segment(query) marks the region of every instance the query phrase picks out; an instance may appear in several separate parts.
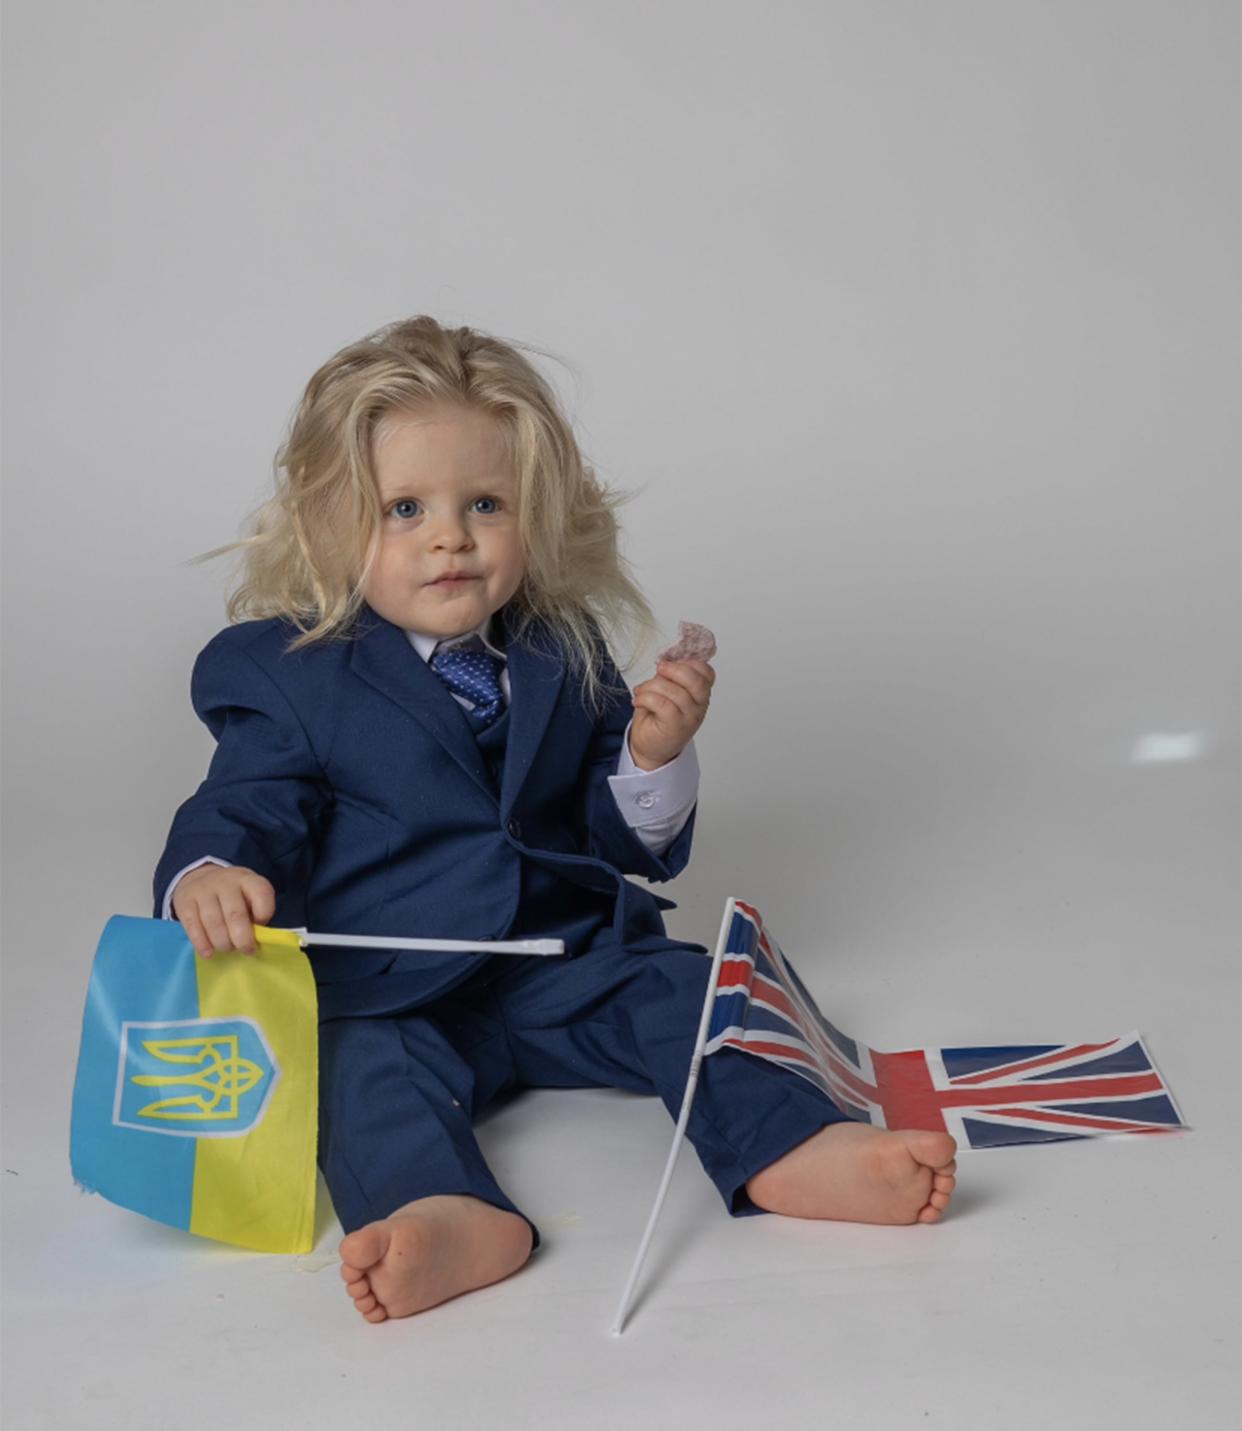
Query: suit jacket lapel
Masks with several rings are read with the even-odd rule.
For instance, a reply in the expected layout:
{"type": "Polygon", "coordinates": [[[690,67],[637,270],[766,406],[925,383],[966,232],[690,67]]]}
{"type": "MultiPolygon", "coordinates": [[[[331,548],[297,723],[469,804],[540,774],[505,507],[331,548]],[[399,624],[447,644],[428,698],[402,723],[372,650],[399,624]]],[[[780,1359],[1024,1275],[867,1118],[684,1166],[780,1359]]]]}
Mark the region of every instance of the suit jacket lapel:
{"type": "Polygon", "coordinates": [[[351,671],[413,716],[494,800],[495,792],[484,756],[462,711],[443,682],[414,649],[404,631],[366,607],[361,615],[350,658],[351,671]]]}
{"type": "MultiPolygon", "coordinates": [[[[417,719],[471,778],[495,800],[494,788],[482,751],[462,711],[445,685],[413,647],[404,631],[365,606],[350,657],[351,671],[417,719]]],[[[540,623],[531,628],[522,644],[511,638],[507,607],[501,611],[510,684],[510,725],[502,779],[500,807],[502,819],[506,819],[532,766],[564,680],[564,667],[550,635],[540,623]]]]}
{"type": "Polygon", "coordinates": [[[510,684],[510,724],[501,785],[501,818],[505,821],[515,805],[546,731],[565,678],[564,662],[551,635],[542,623],[534,623],[520,644],[511,635],[510,607],[506,606],[499,615],[505,632],[505,646],[510,684]]]}

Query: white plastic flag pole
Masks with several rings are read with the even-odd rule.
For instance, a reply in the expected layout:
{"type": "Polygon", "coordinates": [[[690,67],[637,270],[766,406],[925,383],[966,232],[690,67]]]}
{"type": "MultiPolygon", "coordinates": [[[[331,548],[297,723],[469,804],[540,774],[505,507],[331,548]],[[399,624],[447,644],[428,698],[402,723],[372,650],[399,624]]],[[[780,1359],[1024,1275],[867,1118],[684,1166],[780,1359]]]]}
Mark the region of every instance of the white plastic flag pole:
{"type": "Polygon", "coordinates": [[[352,947],[384,949],[419,950],[433,952],[478,952],[498,954],[533,955],[559,955],[565,952],[564,941],[559,939],[538,939],[503,941],[477,941],[446,939],[407,938],[310,933],[305,928],[297,927],[288,931],[295,933],[304,945],[352,947]]]}
{"type": "Polygon", "coordinates": [[[610,1331],[615,1335],[621,1334],[629,1304],[659,1216],[682,1144],[696,1088],[715,997],[721,962],[733,915],[735,900],[731,896],[727,901],[719,934],[683,1100],[670,1151],[652,1210],[610,1331]]]}

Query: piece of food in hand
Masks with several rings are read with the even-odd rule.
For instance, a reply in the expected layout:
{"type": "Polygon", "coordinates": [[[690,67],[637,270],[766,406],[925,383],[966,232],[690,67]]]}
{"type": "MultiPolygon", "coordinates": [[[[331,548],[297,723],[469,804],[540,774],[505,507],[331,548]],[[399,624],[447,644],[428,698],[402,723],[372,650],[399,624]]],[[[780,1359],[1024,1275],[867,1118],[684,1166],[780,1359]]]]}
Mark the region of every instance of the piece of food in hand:
{"type": "Polygon", "coordinates": [[[677,641],[658,655],[657,661],[681,661],[698,659],[708,661],[717,653],[716,640],[713,633],[705,626],[685,621],[679,621],[679,629],[677,641]]]}

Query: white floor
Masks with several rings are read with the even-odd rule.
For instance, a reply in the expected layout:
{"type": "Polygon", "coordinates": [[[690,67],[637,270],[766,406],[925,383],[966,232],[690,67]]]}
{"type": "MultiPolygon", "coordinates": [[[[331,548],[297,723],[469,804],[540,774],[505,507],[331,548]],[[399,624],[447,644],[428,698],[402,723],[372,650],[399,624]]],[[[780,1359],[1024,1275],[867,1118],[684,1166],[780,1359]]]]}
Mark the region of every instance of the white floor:
{"type": "MultiPolygon", "coordinates": [[[[1184,1134],[963,1153],[952,1212],[938,1227],[890,1228],[727,1216],[692,1152],[684,1151],[627,1331],[617,1339],[608,1328],[660,1174],[672,1127],[657,1102],[610,1091],[530,1091],[482,1125],[481,1139],[504,1185],[542,1227],[546,1245],[517,1277],[414,1318],[373,1327],[355,1315],[336,1272],[337,1228],[323,1201],[315,1253],[287,1258],[243,1254],[160,1227],[75,1190],[68,1175],[67,1121],[82,995],[94,943],[133,858],[104,853],[82,898],[52,921],[37,889],[14,878],[5,946],[5,1431],[193,1426],[310,1430],[356,1424],[449,1428],[856,1426],[867,1428],[1190,1427],[1233,1431],[1239,1418],[1237,855],[1235,773],[1217,763],[1075,772],[939,806],[922,829],[905,808],[892,829],[821,810],[784,814],[786,842],[707,811],[691,869],[676,885],[672,932],[710,944],[728,892],[754,901],[830,1016],[880,1049],[927,1043],[1092,1039],[1140,1028],[1194,1131],[1184,1134]]],[[[146,912],[138,887],[126,912],[146,912]]]]}

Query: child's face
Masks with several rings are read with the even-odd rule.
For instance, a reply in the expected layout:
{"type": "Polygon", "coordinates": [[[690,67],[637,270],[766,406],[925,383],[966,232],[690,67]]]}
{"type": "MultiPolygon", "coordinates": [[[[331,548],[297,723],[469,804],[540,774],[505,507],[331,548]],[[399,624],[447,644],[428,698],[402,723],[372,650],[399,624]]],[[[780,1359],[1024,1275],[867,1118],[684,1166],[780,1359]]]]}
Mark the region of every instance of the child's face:
{"type": "Polygon", "coordinates": [[[454,405],[438,405],[387,414],[378,425],[372,447],[372,464],[378,483],[382,514],[376,560],[364,589],[364,597],[376,612],[400,627],[446,637],[468,632],[505,604],[517,590],[525,570],[518,529],[516,478],[508,463],[495,421],[477,410],[454,405]],[[442,580],[449,571],[466,573],[468,580],[442,580]]]}

